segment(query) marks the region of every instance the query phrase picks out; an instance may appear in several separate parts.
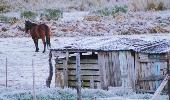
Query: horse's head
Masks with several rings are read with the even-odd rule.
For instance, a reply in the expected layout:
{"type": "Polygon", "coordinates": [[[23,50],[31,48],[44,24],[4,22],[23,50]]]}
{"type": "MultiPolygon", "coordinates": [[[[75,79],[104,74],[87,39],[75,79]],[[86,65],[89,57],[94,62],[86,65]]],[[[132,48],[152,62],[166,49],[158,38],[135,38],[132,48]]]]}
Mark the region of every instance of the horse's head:
{"type": "Polygon", "coordinates": [[[25,21],[25,31],[26,33],[31,29],[32,25],[33,24],[29,21],[25,21]]]}

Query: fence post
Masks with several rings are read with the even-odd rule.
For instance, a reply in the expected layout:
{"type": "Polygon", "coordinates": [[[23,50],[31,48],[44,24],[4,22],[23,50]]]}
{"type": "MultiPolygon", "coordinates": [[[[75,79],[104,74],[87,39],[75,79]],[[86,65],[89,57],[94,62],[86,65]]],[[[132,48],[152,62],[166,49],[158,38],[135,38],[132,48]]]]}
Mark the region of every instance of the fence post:
{"type": "Polygon", "coordinates": [[[77,53],[76,58],[76,79],[77,83],[76,81],[77,87],[77,100],[82,100],[81,95],[81,72],[80,59],[80,53],[77,53]]]}
{"type": "Polygon", "coordinates": [[[46,86],[50,88],[50,85],[52,80],[53,72],[52,59],[52,51],[50,51],[49,56],[49,75],[46,81],[46,86]]]}
{"type": "Polygon", "coordinates": [[[68,87],[68,62],[69,56],[69,52],[67,50],[66,54],[66,58],[64,62],[64,87],[68,87]]]}
{"type": "Polygon", "coordinates": [[[34,63],[33,58],[32,61],[32,70],[33,82],[33,100],[36,100],[35,87],[35,76],[34,63]]]}
{"type": "Polygon", "coordinates": [[[8,70],[7,66],[8,68],[7,62],[8,64],[7,56],[6,59],[6,81],[5,85],[7,88],[8,84],[7,81],[8,83],[8,73],[7,75],[8,71],[8,70]]]}
{"type": "Polygon", "coordinates": [[[167,66],[167,70],[168,78],[168,94],[169,100],[170,100],[170,58],[168,54],[167,66]]]}

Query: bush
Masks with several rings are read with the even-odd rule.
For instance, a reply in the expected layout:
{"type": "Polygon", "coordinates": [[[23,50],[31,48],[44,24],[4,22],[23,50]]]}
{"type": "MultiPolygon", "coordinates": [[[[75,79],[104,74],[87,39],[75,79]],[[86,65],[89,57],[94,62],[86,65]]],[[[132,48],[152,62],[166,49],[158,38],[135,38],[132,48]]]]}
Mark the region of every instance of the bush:
{"type": "Polygon", "coordinates": [[[46,9],[43,13],[42,15],[41,13],[41,17],[44,17],[48,20],[57,20],[61,17],[63,16],[63,12],[61,10],[55,9],[46,9]]]}
{"type": "Polygon", "coordinates": [[[115,14],[119,12],[121,12],[126,13],[128,10],[128,6],[124,5],[125,6],[115,6],[115,8],[113,8],[112,12],[112,16],[116,17],[115,16],[115,14]]]}
{"type": "Polygon", "coordinates": [[[147,6],[147,10],[156,10],[156,4],[152,3],[149,3],[147,6]]]}
{"type": "Polygon", "coordinates": [[[92,13],[98,14],[102,16],[106,16],[113,15],[111,16],[115,17],[115,14],[119,12],[121,12],[126,13],[128,10],[128,6],[124,5],[125,6],[118,6],[116,5],[115,7],[111,8],[106,8],[98,10],[92,13]]]}
{"type": "Polygon", "coordinates": [[[34,12],[30,11],[24,11],[22,12],[21,13],[21,17],[23,18],[32,19],[36,17],[38,15],[34,12]]]}
{"type": "Polygon", "coordinates": [[[0,22],[7,23],[11,23],[12,24],[16,23],[19,19],[15,17],[9,17],[2,15],[0,15],[0,22]]]}
{"type": "Polygon", "coordinates": [[[1,22],[5,22],[5,23],[9,22],[10,19],[7,17],[3,15],[0,15],[0,20],[1,22]]]}
{"type": "Polygon", "coordinates": [[[163,2],[160,2],[157,8],[157,10],[162,10],[166,9],[166,8],[163,2]]]}
{"type": "Polygon", "coordinates": [[[13,18],[10,18],[10,23],[13,24],[15,24],[18,20],[19,22],[19,19],[15,17],[11,17],[13,18]]]}
{"type": "Polygon", "coordinates": [[[144,11],[149,10],[162,10],[167,9],[170,3],[170,0],[132,0],[133,11],[134,10],[146,10],[144,11]]]}
{"type": "Polygon", "coordinates": [[[109,8],[106,8],[102,9],[98,11],[101,16],[107,16],[111,15],[111,10],[109,8]]]}
{"type": "Polygon", "coordinates": [[[6,12],[9,11],[10,7],[9,3],[7,1],[1,0],[0,1],[0,13],[6,12]]]}
{"type": "Polygon", "coordinates": [[[149,3],[147,7],[147,10],[163,10],[167,8],[165,7],[163,2],[158,3],[160,4],[153,3],[149,3]]]}

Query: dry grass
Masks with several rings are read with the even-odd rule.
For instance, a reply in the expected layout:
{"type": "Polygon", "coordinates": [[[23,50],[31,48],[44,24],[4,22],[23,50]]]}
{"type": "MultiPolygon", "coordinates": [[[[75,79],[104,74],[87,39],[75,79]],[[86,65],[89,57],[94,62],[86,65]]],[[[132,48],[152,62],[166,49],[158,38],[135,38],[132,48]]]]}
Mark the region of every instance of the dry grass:
{"type": "Polygon", "coordinates": [[[9,10],[10,8],[9,2],[8,2],[5,0],[0,0],[0,12],[5,12],[9,10]]]}
{"type": "MultiPolygon", "coordinates": [[[[126,4],[128,5],[130,9],[138,11],[138,10],[142,10],[144,11],[153,9],[158,10],[164,8],[170,8],[170,0],[0,0],[0,1],[7,2],[12,7],[9,7],[13,10],[17,10],[15,11],[22,10],[35,10],[48,9],[61,8],[63,10],[68,11],[77,10],[81,10],[81,11],[101,8],[108,7],[112,7],[116,5],[122,5],[126,4]]],[[[3,4],[2,2],[1,4],[3,4]]]]}
{"type": "Polygon", "coordinates": [[[12,7],[10,8],[17,10],[34,10],[49,9],[60,8],[66,10],[74,9],[77,10],[86,10],[95,9],[108,6],[112,6],[117,5],[117,3],[125,4],[127,2],[121,2],[124,1],[128,1],[126,0],[119,0],[119,2],[118,2],[115,0],[1,0],[4,1],[8,1],[12,7]]]}
{"type": "Polygon", "coordinates": [[[140,10],[144,11],[151,10],[162,10],[170,8],[170,0],[132,0],[131,3],[131,9],[135,11],[139,11],[140,10]]]}

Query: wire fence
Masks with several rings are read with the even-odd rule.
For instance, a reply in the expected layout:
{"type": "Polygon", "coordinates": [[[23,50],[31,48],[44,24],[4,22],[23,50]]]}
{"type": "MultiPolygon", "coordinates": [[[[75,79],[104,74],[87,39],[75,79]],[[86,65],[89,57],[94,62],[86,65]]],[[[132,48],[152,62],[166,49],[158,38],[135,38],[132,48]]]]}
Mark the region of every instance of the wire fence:
{"type": "Polygon", "coordinates": [[[34,84],[34,87],[45,87],[46,85],[46,79],[48,76],[48,70],[41,68],[41,66],[37,64],[38,65],[36,65],[34,60],[30,60],[30,64],[28,65],[15,65],[9,64],[9,62],[8,58],[4,58],[6,59],[0,59],[0,62],[2,62],[0,66],[0,86],[3,87],[15,87],[20,88],[24,87],[25,88],[29,88],[33,86],[34,84]]]}

